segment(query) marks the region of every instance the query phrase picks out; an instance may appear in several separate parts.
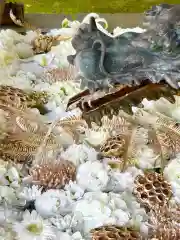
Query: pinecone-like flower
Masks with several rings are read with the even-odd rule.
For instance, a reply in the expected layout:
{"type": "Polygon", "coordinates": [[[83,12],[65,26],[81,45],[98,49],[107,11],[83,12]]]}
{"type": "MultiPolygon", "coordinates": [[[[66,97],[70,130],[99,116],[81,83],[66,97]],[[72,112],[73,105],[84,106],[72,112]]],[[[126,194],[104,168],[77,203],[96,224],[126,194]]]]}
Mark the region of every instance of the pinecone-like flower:
{"type": "Polygon", "coordinates": [[[162,175],[155,172],[146,172],[144,176],[142,175],[138,175],[135,180],[135,184],[134,193],[140,203],[149,209],[152,209],[157,206],[165,206],[168,202],[172,195],[172,192],[170,184],[164,179],[162,175]]]}
{"type": "Polygon", "coordinates": [[[26,142],[24,142],[20,140],[10,139],[7,135],[7,137],[3,139],[0,143],[0,158],[4,160],[5,161],[11,161],[15,163],[31,163],[37,151],[37,146],[34,146],[26,142]]]}
{"type": "Polygon", "coordinates": [[[4,85],[0,86],[0,103],[7,106],[14,107],[21,110],[28,108],[32,108],[34,107],[39,108],[37,109],[44,107],[42,106],[48,102],[48,96],[46,92],[37,92],[35,91],[31,92],[27,91],[27,92],[21,89],[12,87],[10,86],[2,86],[4,85]]]}
{"type": "Polygon", "coordinates": [[[91,229],[92,240],[140,240],[143,238],[140,236],[140,232],[133,229],[134,228],[119,227],[121,226],[111,225],[107,225],[105,226],[99,227],[92,230],[91,229]]]}
{"type": "Polygon", "coordinates": [[[64,37],[59,35],[57,36],[51,36],[40,34],[37,36],[38,37],[34,39],[32,43],[34,53],[36,54],[45,53],[49,52],[51,49],[51,47],[56,45],[57,41],[64,41],[70,39],[69,37],[64,37]]]}
{"type": "Polygon", "coordinates": [[[32,182],[35,182],[46,189],[56,189],[61,188],[68,184],[70,180],[74,181],[76,177],[76,169],[75,165],[71,162],[66,160],[62,160],[58,161],[54,161],[46,163],[42,163],[42,164],[35,166],[30,169],[29,173],[32,178],[32,182]]]}
{"type": "Polygon", "coordinates": [[[23,90],[9,86],[5,86],[1,85],[0,88],[0,103],[5,105],[8,106],[17,107],[15,108],[22,109],[27,108],[27,96],[23,90]]]}

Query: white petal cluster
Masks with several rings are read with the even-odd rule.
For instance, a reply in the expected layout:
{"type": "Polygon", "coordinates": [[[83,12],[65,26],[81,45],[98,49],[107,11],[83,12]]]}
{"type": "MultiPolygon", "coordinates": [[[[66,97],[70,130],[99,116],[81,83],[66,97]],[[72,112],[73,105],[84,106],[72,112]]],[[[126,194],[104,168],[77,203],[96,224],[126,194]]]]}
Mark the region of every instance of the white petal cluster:
{"type": "Polygon", "coordinates": [[[78,144],[80,145],[74,144],[67,149],[67,150],[61,154],[62,158],[66,159],[72,162],[77,166],[78,166],[83,163],[88,162],[96,161],[97,160],[97,156],[98,154],[95,149],[92,148],[84,144],[78,144]]]}
{"type": "Polygon", "coordinates": [[[80,186],[88,191],[96,191],[103,190],[106,186],[109,179],[107,171],[107,166],[104,165],[98,161],[90,162],[89,160],[88,162],[81,164],[78,168],[77,175],[76,180],[77,178],[77,182],[80,186]]]}
{"type": "Polygon", "coordinates": [[[164,175],[167,180],[171,183],[172,188],[175,200],[178,203],[180,203],[180,155],[178,155],[177,158],[173,159],[167,166],[164,170],[164,175]]]}

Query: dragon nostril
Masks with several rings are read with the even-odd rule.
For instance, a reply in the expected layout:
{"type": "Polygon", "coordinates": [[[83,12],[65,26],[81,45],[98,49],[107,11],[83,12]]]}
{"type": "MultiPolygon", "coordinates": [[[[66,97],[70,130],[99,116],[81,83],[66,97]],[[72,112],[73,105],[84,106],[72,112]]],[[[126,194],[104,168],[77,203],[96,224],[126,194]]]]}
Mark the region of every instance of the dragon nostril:
{"type": "Polygon", "coordinates": [[[75,65],[74,64],[75,55],[70,55],[68,57],[67,55],[67,60],[71,65],[75,65]]]}

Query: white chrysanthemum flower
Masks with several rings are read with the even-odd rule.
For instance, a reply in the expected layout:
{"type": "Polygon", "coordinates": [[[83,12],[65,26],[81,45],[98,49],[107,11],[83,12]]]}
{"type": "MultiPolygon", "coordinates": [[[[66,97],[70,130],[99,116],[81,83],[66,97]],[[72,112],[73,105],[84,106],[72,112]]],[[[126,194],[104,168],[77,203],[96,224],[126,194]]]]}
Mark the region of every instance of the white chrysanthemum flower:
{"type": "Polygon", "coordinates": [[[55,66],[62,67],[66,67],[70,64],[69,63],[67,60],[67,56],[73,54],[71,55],[75,54],[75,52],[74,48],[73,48],[70,40],[68,41],[60,42],[60,44],[56,46],[54,46],[51,48],[51,52],[49,53],[53,53],[55,56],[55,57],[52,62],[53,63],[57,65],[55,66]]]}
{"type": "Polygon", "coordinates": [[[70,181],[66,186],[65,184],[64,190],[69,191],[72,197],[72,199],[80,199],[84,194],[84,189],[82,188],[75,182],[70,181]]]}
{"type": "Polygon", "coordinates": [[[53,216],[57,214],[60,202],[59,198],[57,198],[47,197],[42,195],[42,196],[37,197],[35,201],[35,206],[36,210],[41,216],[45,218],[53,216]]]}
{"type": "Polygon", "coordinates": [[[1,49],[0,54],[0,66],[2,67],[7,66],[13,63],[14,60],[18,59],[18,56],[15,51],[10,51],[3,49],[1,49]]]}
{"type": "Polygon", "coordinates": [[[23,239],[29,240],[33,240],[31,239],[38,240],[42,240],[51,239],[55,238],[55,234],[53,231],[51,226],[47,220],[43,220],[37,213],[36,211],[32,211],[32,213],[26,210],[23,216],[23,218],[22,222],[15,222],[13,225],[13,229],[17,234],[19,240],[25,240],[23,239]]]}
{"type": "Polygon", "coordinates": [[[78,144],[72,144],[67,150],[61,154],[61,157],[68,160],[72,162],[77,166],[85,162],[90,161],[95,161],[97,160],[97,156],[98,154],[93,148],[89,147],[84,144],[76,145],[78,144]]]}
{"type": "Polygon", "coordinates": [[[14,76],[10,78],[11,82],[10,86],[11,84],[11,86],[19,88],[23,90],[27,90],[32,89],[31,82],[34,79],[30,78],[32,77],[32,74],[29,74],[21,70],[19,70],[16,75],[17,76],[14,76]]]}
{"type": "Polygon", "coordinates": [[[146,213],[145,209],[141,207],[141,205],[137,202],[135,197],[130,193],[128,191],[121,193],[121,199],[123,199],[126,203],[128,211],[130,214],[130,219],[129,223],[134,226],[137,226],[138,228],[143,224],[148,221],[148,215],[146,213]]]}
{"type": "Polygon", "coordinates": [[[142,148],[137,149],[136,154],[136,163],[135,161],[136,165],[137,165],[142,169],[151,169],[155,167],[159,167],[160,165],[160,156],[154,153],[153,149],[149,148],[149,147],[145,145],[141,147],[142,148]]]}
{"type": "Polygon", "coordinates": [[[16,194],[15,190],[11,187],[7,186],[0,186],[0,202],[3,198],[7,203],[11,203],[10,204],[17,200],[16,194]]]}
{"type": "Polygon", "coordinates": [[[20,210],[16,208],[16,204],[15,207],[13,207],[8,204],[6,206],[6,202],[4,202],[4,203],[0,205],[0,225],[6,224],[4,225],[7,226],[6,223],[13,223],[13,222],[21,219],[21,212],[20,210]]]}
{"type": "Polygon", "coordinates": [[[77,213],[82,214],[84,222],[83,226],[84,226],[83,232],[87,233],[92,229],[99,226],[103,225],[111,221],[110,219],[111,211],[109,207],[99,201],[95,200],[89,201],[83,199],[76,202],[76,203],[74,206],[74,213],[77,213]]]}
{"type": "Polygon", "coordinates": [[[19,34],[16,32],[12,30],[8,29],[6,30],[1,30],[0,33],[0,44],[1,42],[0,46],[1,46],[7,49],[12,51],[14,46],[14,44],[15,44],[22,41],[23,39],[23,35],[19,34]]]}
{"type": "Polygon", "coordinates": [[[133,190],[134,185],[134,181],[137,175],[138,175],[143,172],[142,171],[134,167],[130,168],[128,168],[126,172],[121,172],[117,170],[111,170],[109,173],[109,181],[107,186],[107,190],[110,190],[114,192],[119,192],[128,191],[132,192],[133,190]]]}
{"type": "Polygon", "coordinates": [[[71,238],[72,236],[72,240],[85,240],[85,238],[83,238],[80,232],[74,232],[76,233],[72,234],[71,238]]]}
{"type": "Polygon", "coordinates": [[[20,184],[21,180],[20,175],[16,168],[15,167],[11,167],[7,170],[6,177],[8,180],[11,187],[15,188],[19,188],[20,186],[20,184]]]}
{"type": "Polygon", "coordinates": [[[86,141],[93,147],[97,147],[101,145],[109,136],[109,133],[108,132],[103,130],[97,131],[89,129],[88,128],[85,132],[85,141],[86,141]]]}
{"type": "Polygon", "coordinates": [[[172,117],[172,113],[175,108],[175,104],[171,104],[168,100],[164,98],[161,98],[155,101],[153,100],[150,101],[146,99],[143,99],[142,104],[143,104],[145,109],[154,111],[159,112],[170,117],[172,117]]]}
{"type": "MultiPolygon", "coordinates": [[[[28,61],[26,62],[25,60],[21,60],[19,61],[20,69],[28,75],[30,74],[36,76],[37,78],[41,78],[39,77],[43,74],[44,70],[44,67],[40,66],[37,62],[33,61],[28,61]]],[[[38,79],[36,79],[31,79],[35,81],[36,80],[37,84],[38,83],[38,79]]]]}
{"type": "Polygon", "coordinates": [[[107,184],[109,179],[108,175],[108,171],[107,166],[106,166],[98,161],[90,162],[90,161],[80,165],[77,171],[77,174],[76,179],[78,184],[83,188],[89,191],[97,191],[101,190],[105,188],[107,184]]]}
{"type": "Polygon", "coordinates": [[[5,166],[0,166],[0,185],[9,185],[9,182],[6,178],[6,176],[7,170],[5,166]]]}
{"type": "Polygon", "coordinates": [[[171,183],[172,188],[175,199],[179,204],[180,202],[180,154],[178,154],[176,158],[171,161],[170,162],[166,167],[164,170],[164,175],[165,179],[171,183]]]}
{"type": "Polygon", "coordinates": [[[32,46],[26,43],[19,43],[15,45],[15,50],[19,57],[19,58],[23,59],[31,57],[34,55],[33,51],[32,46]]]}
{"type": "Polygon", "coordinates": [[[31,187],[24,187],[21,191],[18,196],[21,199],[23,199],[27,201],[32,201],[36,199],[37,197],[41,196],[41,194],[42,188],[37,187],[39,186],[34,185],[31,187]]]}
{"type": "Polygon", "coordinates": [[[14,240],[15,237],[11,229],[3,227],[0,227],[0,240],[14,240]]]}
{"type": "Polygon", "coordinates": [[[58,231],[56,234],[56,240],[61,240],[59,239],[66,240],[72,240],[71,236],[67,233],[66,232],[58,231]]]}
{"type": "Polygon", "coordinates": [[[12,40],[14,44],[15,43],[23,41],[24,36],[21,34],[20,34],[13,30],[9,29],[5,30],[1,30],[0,34],[1,32],[0,38],[6,38],[4,39],[8,38],[12,40]]]}
{"type": "Polygon", "coordinates": [[[32,41],[37,37],[38,37],[38,33],[35,31],[28,31],[24,37],[23,40],[25,43],[31,44],[32,41]]]}
{"type": "Polygon", "coordinates": [[[33,58],[33,60],[39,64],[41,66],[45,68],[50,66],[52,63],[54,59],[54,54],[50,53],[44,54],[46,53],[42,53],[42,54],[35,55],[33,58]]]}
{"type": "Polygon", "coordinates": [[[49,191],[45,192],[40,196],[36,198],[35,202],[35,206],[36,210],[41,216],[46,218],[49,217],[55,216],[57,213],[60,214],[62,213],[63,214],[71,211],[71,206],[73,202],[73,201],[70,196],[67,195],[65,191],[55,190],[47,190],[49,191]]]}
{"type": "Polygon", "coordinates": [[[60,215],[56,215],[55,217],[50,218],[50,220],[52,223],[52,224],[56,226],[58,230],[63,231],[67,231],[65,232],[71,233],[77,230],[78,232],[78,230],[82,231],[83,225],[83,217],[82,213],[78,212],[73,212],[75,213],[65,215],[65,216],[60,215]]]}
{"type": "Polygon", "coordinates": [[[11,182],[17,181],[18,183],[20,181],[20,177],[19,173],[15,167],[12,167],[8,169],[6,175],[11,182]]]}
{"type": "Polygon", "coordinates": [[[112,216],[115,217],[116,221],[116,224],[120,226],[124,226],[125,225],[129,222],[130,216],[130,214],[125,211],[124,211],[121,209],[117,209],[113,212],[112,216]]]}
{"type": "Polygon", "coordinates": [[[63,100],[69,96],[73,95],[77,92],[73,90],[76,88],[70,83],[65,83],[57,82],[53,84],[50,84],[46,82],[42,82],[38,84],[37,83],[34,87],[34,90],[39,91],[44,91],[48,92],[48,93],[51,97],[51,101],[55,101],[56,105],[62,105],[62,98],[63,100]],[[70,94],[65,90],[69,88],[67,87],[71,88],[72,86],[72,92],[71,90],[70,94]]]}
{"type": "Polygon", "coordinates": [[[173,117],[176,121],[180,121],[180,107],[177,107],[173,109],[171,113],[172,119],[173,117]]]}

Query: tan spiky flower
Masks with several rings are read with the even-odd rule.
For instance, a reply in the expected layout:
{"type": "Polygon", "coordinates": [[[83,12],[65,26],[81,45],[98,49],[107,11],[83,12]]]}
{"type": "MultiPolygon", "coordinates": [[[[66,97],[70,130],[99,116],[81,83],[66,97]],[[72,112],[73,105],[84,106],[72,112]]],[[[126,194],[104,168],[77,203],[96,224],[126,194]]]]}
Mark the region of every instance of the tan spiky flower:
{"type": "Polygon", "coordinates": [[[35,166],[30,169],[29,173],[33,182],[45,188],[46,189],[54,189],[61,188],[65,186],[65,184],[68,184],[70,180],[74,181],[76,177],[76,169],[75,165],[71,162],[66,160],[60,160],[58,161],[48,161],[44,163],[35,166]]]}
{"type": "Polygon", "coordinates": [[[140,240],[143,238],[140,236],[140,232],[133,229],[134,228],[119,227],[121,226],[111,225],[104,225],[106,226],[99,227],[92,230],[91,229],[92,240],[140,240]]]}
{"type": "Polygon", "coordinates": [[[51,47],[57,45],[56,42],[59,41],[65,41],[70,39],[70,37],[64,37],[60,35],[56,36],[51,36],[40,34],[37,36],[38,37],[34,39],[32,43],[34,53],[36,54],[45,53],[49,52],[51,49],[51,47]]]}
{"type": "Polygon", "coordinates": [[[134,193],[140,203],[149,209],[152,209],[157,206],[165,206],[168,202],[172,195],[171,185],[166,181],[162,175],[155,172],[147,172],[143,175],[138,175],[135,180],[135,184],[134,193]]]}
{"type": "Polygon", "coordinates": [[[50,84],[62,81],[67,81],[76,79],[75,78],[75,68],[71,65],[70,65],[67,67],[55,68],[47,70],[45,72],[43,76],[46,82],[49,82],[50,84]]]}

